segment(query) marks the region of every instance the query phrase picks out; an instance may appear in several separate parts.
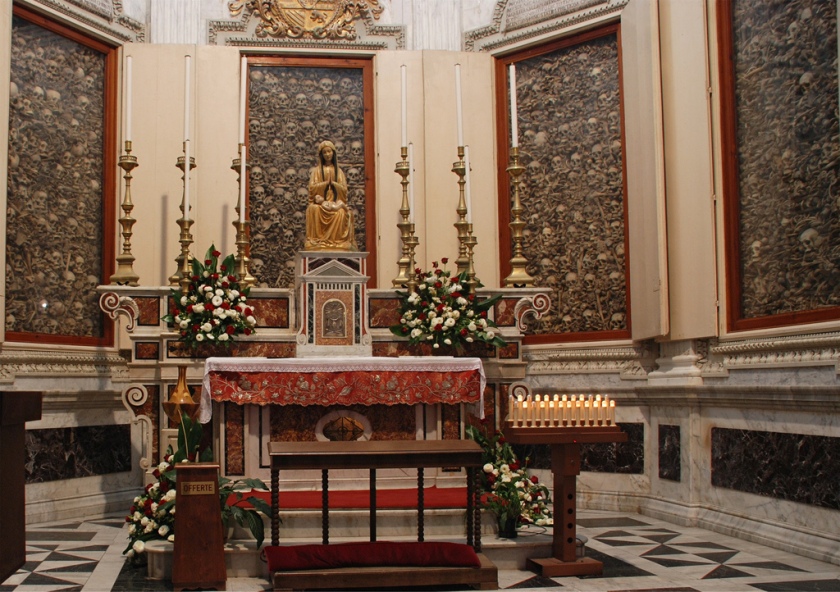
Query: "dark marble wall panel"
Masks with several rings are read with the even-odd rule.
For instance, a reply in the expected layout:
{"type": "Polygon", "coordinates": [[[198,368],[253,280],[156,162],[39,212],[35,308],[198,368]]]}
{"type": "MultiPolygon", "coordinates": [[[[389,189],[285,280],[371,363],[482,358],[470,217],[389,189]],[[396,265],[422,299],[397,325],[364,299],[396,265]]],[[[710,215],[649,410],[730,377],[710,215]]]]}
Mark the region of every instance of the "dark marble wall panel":
{"type": "Polygon", "coordinates": [[[711,428],[712,450],[711,483],[715,486],[781,499],[840,510],[840,437],[816,436],[797,434],[717,428],[711,428]]]}
{"type": "Polygon", "coordinates": [[[762,0],[734,0],[732,7],[735,72],[736,133],[739,192],[737,207],[740,213],[741,301],[743,318],[809,310],[840,305],[840,205],[835,194],[840,178],[837,162],[840,151],[838,118],[837,21],[836,3],[819,0],[789,0],[781,3],[762,0]]]}
{"type": "Polygon", "coordinates": [[[364,251],[366,243],[366,204],[365,189],[363,72],[362,68],[331,68],[251,65],[249,69],[249,153],[252,166],[250,172],[251,270],[261,287],[294,288],[295,257],[305,244],[305,210],[308,203],[308,185],[311,169],[316,163],[317,146],[321,140],[331,140],[335,144],[339,166],[343,169],[348,183],[348,204],[353,212],[357,245],[364,251]]]}
{"type": "Polygon", "coordinates": [[[245,448],[244,444],[245,432],[244,417],[245,419],[245,407],[232,403],[225,403],[225,448],[224,452],[225,458],[225,473],[228,475],[243,476],[245,471],[244,462],[245,448]]]}
{"type": "Polygon", "coordinates": [[[105,120],[104,92],[106,87],[105,54],[16,16],[12,20],[7,211],[5,328],[9,332],[100,338],[104,336],[104,317],[99,307],[96,286],[103,283],[103,230],[102,226],[105,120]]]}
{"type": "Polygon", "coordinates": [[[659,440],[658,444],[659,454],[659,478],[681,482],[681,464],[680,460],[681,448],[680,435],[681,437],[681,430],[679,425],[667,425],[659,424],[659,440]]]}
{"type": "Polygon", "coordinates": [[[136,342],[134,356],[136,360],[154,360],[156,361],[160,359],[160,344],[156,342],[136,342]]]}
{"type": "Polygon", "coordinates": [[[644,474],[644,423],[618,423],[619,427],[628,434],[628,442],[618,443],[582,444],[581,449],[581,470],[585,471],[630,474],[644,474]]]}
{"type": "Polygon", "coordinates": [[[364,416],[370,421],[372,433],[371,440],[412,440],[416,438],[416,419],[414,406],[404,405],[374,405],[370,406],[354,405],[339,408],[319,406],[282,406],[276,405],[271,407],[270,416],[270,436],[272,441],[316,441],[315,428],[319,420],[326,414],[336,410],[349,410],[364,416]]]}
{"type": "Polygon", "coordinates": [[[442,429],[442,433],[439,439],[448,439],[446,440],[460,439],[461,418],[460,405],[441,405],[442,429]]]}
{"type": "Polygon", "coordinates": [[[612,34],[516,62],[518,114],[522,163],[526,168],[523,178],[522,203],[526,222],[523,253],[528,261],[527,270],[538,286],[550,288],[553,306],[532,328],[540,334],[627,330],[627,312],[621,109],[617,34],[612,34]]]}
{"type": "Polygon", "coordinates": [[[121,425],[99,426],[27,430],[25,435],[26,441],[27,458],[25,467],[27,483],[38,483],[123,472],[131,470],[131,434],[130,425],[121,425]]]}

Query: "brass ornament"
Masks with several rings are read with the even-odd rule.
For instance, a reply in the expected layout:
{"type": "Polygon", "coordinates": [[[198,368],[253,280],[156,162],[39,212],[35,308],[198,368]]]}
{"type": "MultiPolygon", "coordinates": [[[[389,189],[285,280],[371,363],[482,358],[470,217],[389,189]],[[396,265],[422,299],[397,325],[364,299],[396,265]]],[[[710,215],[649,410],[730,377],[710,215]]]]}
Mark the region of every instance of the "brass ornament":
{"type": "Polygon", "coordinates": [[[232,16],[237,16],[246,8],[260,17],[260,23],[256,26],[255,35],[259,38],[273,37],[273,38],[349,40],[355,40],[357,36],[354,21],[370,17],[378,19],[384,9],[377,0],[230,0],[229,9],[232,16]]]}

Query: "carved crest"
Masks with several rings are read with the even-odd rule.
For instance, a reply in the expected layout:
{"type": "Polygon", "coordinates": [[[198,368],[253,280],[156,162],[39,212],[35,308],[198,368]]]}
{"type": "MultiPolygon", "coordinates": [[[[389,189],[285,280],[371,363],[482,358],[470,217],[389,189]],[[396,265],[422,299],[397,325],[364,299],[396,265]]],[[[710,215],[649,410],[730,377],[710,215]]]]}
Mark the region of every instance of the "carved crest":
{"type": "Polygon", "coordinates": [[[230,0],[229,9],[233,16],[237,16],[246,8],[259,16],[260,21],[255,30],[256,37],[331,39],[356,40],[355,20],[367,17],[378,19],[384,8],[379,4],[379,0],[230,0]]]}

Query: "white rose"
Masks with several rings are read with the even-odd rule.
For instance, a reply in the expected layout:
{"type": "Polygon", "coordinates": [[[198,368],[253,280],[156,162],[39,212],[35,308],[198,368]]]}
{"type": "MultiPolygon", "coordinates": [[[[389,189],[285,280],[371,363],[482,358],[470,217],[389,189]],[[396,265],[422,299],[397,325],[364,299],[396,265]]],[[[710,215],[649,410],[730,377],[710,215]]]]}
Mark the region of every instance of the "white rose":
{"type": "Polygon", "coordinates": [[[180,298],[180,303],[182,306],[186,306],[188,301],[186,295],[185,295],[180,298]]]}
{"type": "Polygon", "coordinates": [[[471,343],[475,340],[471,337],[466,337],[465,341],[469,343],[471,343]]]}
{"type": "Polygon", "coordinates": [[[133,524],[131,524],[128,529],[130,535],[134,535],[136,531],[136,526],[133,524]]]}
{"type": "Polygon", "coordinates": [[[494,468],[492,464],[493,463],[486,463],[483,467],[483,471],[486,473],[492,473],[494,468]]]}
{"type": "Polygon", "coordinates": [[[211,331],[213,329],[213,325],[209,322],[205,322],[200,328],[202,331],[207,332],[211,331]]]}
{"type": "Polygon", "coordinates": [[[215,336],[211,334],[208,334],[207,337],[208,340],[215,340],[215,336]]]}
{"type": "Polygon", "coordinates": [[[229,337],[227,333],[222,333],[221,335],[220,333],[218,340],[221,341],[226,341],[230,338],[229,337]]]}
{"type": "Polygon", "coordinates": [[[427,288],[426,284],[421,284],[418,286],[418,290],[422,291],[427,289],[427,288]]]}
{"type": "Polygon", "coordinates": [[[459,297],[456,301],[458,305],[462,306],[466,306],[468,302],[464,297],[459,297]]]}
{"type": "Polygon", "coordinates": [[[205,338],[206,337],[202,334],[200,333],[196,335],[196,341],[203,341],[205,338]]]}
{"type": "Polygon", "coordinates": [[[139,521],[142,519],[143,515],[138,511],[136,511],[133,516],[133,520],[138,521],[139,521]]]}
{"type": "Polygon", "coordinates": [[[168,525],[162,525],[158,530],[158,534],[163,537],[167,536],[167,532],[168,533],[170,529],[168,525]]]}
{"type": "Polygon", "coordinates": [[[140,554],[144,552],[145,547],[145,543],[141,540],[136,540],[132,546],[132,549],[138,554],[140,554]]]}
{"type": "Polygon", "coordinates": [[[219,288],[215,290],[215,294],[220,297],[224,296],[224,290],[220,288],[219,288]]]}
{"type": "Polygon", "coordinates": [[[487,338],[492,340],[495,336],[495,335],[494,331],[490,330],[489,329],[486,333],[487,338]]]}
{"type": "Polygon", "coordinates": [[[143,516],[140,521],[140,524],[145,527],[149,522],[150,521],[148,517],[147,516],[143,516]]]}
{"type": "Polygon", "coordinates": [[[414,292],[413,292],[408,296],[408,301],[410,304],[414,304],[419,301],[419,296],[414,292]]]}
{"type": "Polygon", "coordinates": [[[502,464],[499,468],[500,472],[505,473],[509,473],[510,471],[509,465],[505,463],[506,464],[502,464]]]}
{"type": "Polygon", "coordinates": [[[169,489],[164,496],[164,500],[167,501],[172,501],[176,496],[176,489],[169,489]]]}
{"type": "Polygon", "coordinates": [[[206,278],[210,276],[210,272],[205,270],[202,275],[205,279],[206,278]]]}
{"type": "Polygon", "coordinates": [[[452,345],[451,339],[447,338],[443,340],[446,345],[452,345]]]}
{"type": "Polygon", "coordinates": [[[150,508],[153,513],[154,512],[156,511],[158,507],[158,503],[154,502],[150,505],[150,508]]]}
{"type": "Polygon", "coordinates": [[[432,347],[436,349],[440,347],[438,343],[434,343],[432,347]]]}
{"type": "Polygon", "coordinates": [[[199,303],[200,304],[195,304],[193,307],[193,312],[197,313],[201,313],[204,312],[204,308],[205,309],[203,304],[199,303]]]}
{"type": "Polygon", "coordinates": [[[466,314],[467,314],[467,316],[471,318],[472,317],[474,316],[474,311],[470,310],[468,310],[466,314]]]}
{"type": "Polygon", "coordinates": [[[249,316],[245,319],[247,324],[252,326],[256,325],[257,322],[254,316],[249,316]]]}
{"type": "Polygon", "coordinates": [[[126,556],[129,558],[132,558],[135,554],[134,550],[132,549],[131,549],[126,552],[126,556]]]}
{"type": "Polygon", "coordinates": [[[476,324],[472,322],[467,326],[468,331],[473,332],[475,332],[477,328],[476,324]]]}
{"type": "Polygon", "coordinates": [[[487,327],[487,323],[486,319],[482,318],[481,317],[478,321],[479,325],[483,328],[485,328],[487,327]]]}
{"type": "Polygon", "coordinates": [[[167,538],[168,541],[170,542],[174,542],[175,538],[175,536],[174,534],[170,534],[167,538]]]}
{"type": "Polygon", "coordinates": [[[447,318],[444,323],[446,327],[450,327],[454,326],[456,322],[455,319],[450,317],[451,318],[447,318]]]}
{"type": "Polygon", "coordinates": [[[423,332],[419,329],[416,328],[412,330],[410,334],[412,338],[415,338],[421,335],[422,333],[423,332]]]}
{"type": "Polygon", "coordinates": [[[234,299],[238,297],[239,297],[240,294],[238,290],[230,290],[229,293],[231,298],[234,299]]]}
{"type": "Polygon", "coordinates": [[[184,320],[179,323],[180,328],[185,329],[189,327],[189,322],[184,320]]]}

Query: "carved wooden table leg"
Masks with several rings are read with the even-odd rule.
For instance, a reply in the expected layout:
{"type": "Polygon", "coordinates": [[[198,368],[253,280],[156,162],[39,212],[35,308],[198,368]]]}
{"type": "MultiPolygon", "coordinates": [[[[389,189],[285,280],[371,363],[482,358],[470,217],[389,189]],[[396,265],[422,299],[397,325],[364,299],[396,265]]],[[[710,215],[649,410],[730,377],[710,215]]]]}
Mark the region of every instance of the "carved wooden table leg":
{"type": "Polygon", "coordinates": [[[418,473],[418,541],[423,543],[424,539],[424,467],[419,467],[417,471],[418,473]]]}

